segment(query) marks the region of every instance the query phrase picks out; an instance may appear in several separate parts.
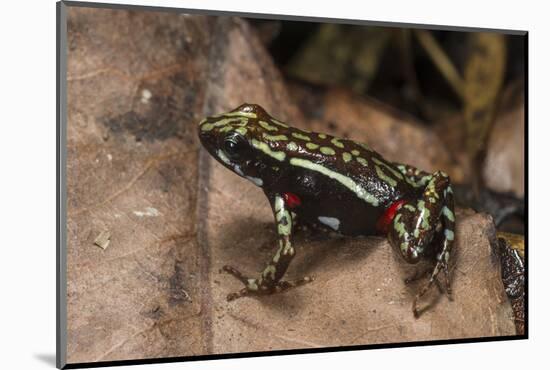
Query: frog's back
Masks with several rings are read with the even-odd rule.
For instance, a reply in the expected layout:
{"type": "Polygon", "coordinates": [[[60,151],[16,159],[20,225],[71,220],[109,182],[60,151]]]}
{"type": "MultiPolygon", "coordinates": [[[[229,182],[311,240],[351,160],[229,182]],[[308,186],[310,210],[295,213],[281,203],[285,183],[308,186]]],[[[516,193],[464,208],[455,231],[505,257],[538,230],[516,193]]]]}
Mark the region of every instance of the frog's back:
{"type": "Polygon", "coordinates": [[[285,161],[283,181],[273,187],[280,192],[291,192],[301,196],[304,206],[297,212],[309,222],[319,222],[338,223],[338,228],[332,227],[343,234],[371,234],[375,232],[376,222],[390,204],[397,199],[409,197],[414,191],[404,180],[403,176],[393,164],[387,161],[365,144],[321,133],[311,132],[290,127],[285,127],[278,131],[279,139],[287,138],[270,144],[270,150],[285,153],[285,161]]]}
{"type": "Polygon", "coordinates": [[[287,155],[287,162],[290,167],[317,172],[324,176],[336,181],[348,188],[358,189],[357,196],[376,207],[383,206],[387,203],[384,200],[404,196],[412,191],[410,185],[404,180],[404,176],[394,164],[384,159],[381,155],[369,148],[366,144],[321,133],[307,131],[295,128],[289,127],[281,131],[288,140],[280,141],[274,146],[274,150],[283,150],[287,155]]]}

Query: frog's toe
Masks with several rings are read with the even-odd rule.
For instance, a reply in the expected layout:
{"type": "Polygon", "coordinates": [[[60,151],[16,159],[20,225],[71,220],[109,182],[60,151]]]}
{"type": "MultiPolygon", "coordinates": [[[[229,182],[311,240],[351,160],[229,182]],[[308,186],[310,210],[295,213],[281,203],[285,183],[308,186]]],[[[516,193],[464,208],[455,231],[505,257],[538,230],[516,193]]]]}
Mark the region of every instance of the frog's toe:
{"type": "Polygon", "coordinates": [[[249,289],[245,288],[244,288],[240,290],[240,291],[228,294],[226,298],[228,302],[232,301],[245,296],[249,295],[250,291],[249,289]]]}
{"type": "Polygon", "coordinates": [[[281,281],[277,284],[276,288],[277,292],[281,292],[286,291],[293,288],[304,285],[313,281],[314,281],[314,277],[309,276],[305,276],[305,277],[298,279],[290,281],[281,281]]]}
{"type": "Polygon", "coordinates": [[[449,278],[448,267],[445,261],[438,261],[435,266],[431,275],[428,282],[420,289],[413,300],[413,305],[412,309],[415,317],[419,317],[420,312],[417,304],[419,299],[427,293],[434,284],[438,287],[441,293],[443,293],[443,290],[437,277],[442,270],[444,271],[445,279],[445,289],[446,295],[450,298],[451,291],[449,278]]]}
{"type": "Polygon", "coordinates": [[[443,268],[445,280],[445,284],[447,296],[451,301],[452,299],[452,291],[450,283],[450,275],[448,263],[445,261],[443,261],[443,268]]]}
{"type": "Polygon", "coordinates": [[[249,278],[245,276],[237,269],[231,266],[227,265],[225,265],[220,272],[225,272],[233,276],[243,283],[243,284],[248,285],[249,281],[249,278]]]}
{"type": "Polygon", "coordinates": [[[429,307],[425,307],[421,310],[419,310],[418,306],[418,302],[420,298],[424,296],[432,287],[434,283],[434,280],[430,279],[430,281],[423,286],[418,292],[414,298],[413,301],[412,306],[412,310],[415,318],[417,318],[421,315],[419,314],[428,308],[429,307]]]}

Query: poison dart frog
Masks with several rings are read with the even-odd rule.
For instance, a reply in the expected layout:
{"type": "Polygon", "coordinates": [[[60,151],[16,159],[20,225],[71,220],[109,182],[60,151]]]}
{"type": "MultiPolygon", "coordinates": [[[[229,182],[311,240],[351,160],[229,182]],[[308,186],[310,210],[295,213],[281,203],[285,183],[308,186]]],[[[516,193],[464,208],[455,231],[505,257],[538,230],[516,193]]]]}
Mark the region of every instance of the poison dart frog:
{"type": "Polygon", "coordinates": [[[365,144],[324,134],[294,128],[272,117],[260,105],[244,104],[230,112],[206,118],[200,122],[198,131],[201,143],[212,156],[224,166],[252,182],[263,190],[272,208],[278,233],[278,248],[260,276],[253,278],[228,265],[222,269],[244,283],[244,288],[227,296],[228,301],[250,295],[266,295],[285,291],[314,280],[308,276],[295,280],[282,279],[296,252],[292,240],[293,231],[298,223],[323,227],[345,235],[385,235],[391,244],[407,262],[413,264],[423,257],[433,258],[434,265],[428,280],[417,293],[412,304],[413,314],[418,317],[417,302],[432,286],[442,270],[445,278],[446,293],[450,296],[449,262],[453,246],[455,221],[453,193],[448,175],[441,171],[428,173],[408,165],[389,162],[365,144]]]}

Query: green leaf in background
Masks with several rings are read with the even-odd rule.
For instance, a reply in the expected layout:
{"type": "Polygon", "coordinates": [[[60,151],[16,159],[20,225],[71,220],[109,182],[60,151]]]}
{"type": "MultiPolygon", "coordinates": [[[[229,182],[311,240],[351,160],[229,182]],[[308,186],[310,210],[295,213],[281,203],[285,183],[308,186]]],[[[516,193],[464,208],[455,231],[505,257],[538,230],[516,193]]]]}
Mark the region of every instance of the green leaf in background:
{"type": "Polygon", "coordinates": [[[466,143],[468,154],[472,160],[478,157],[481,151],[483,150],[495,116],[497,100],[503,84],[506,61],[506,41],[504,35],[496,33],[472,33],[469,40],[469,46],[470,50],[464,73],[465,77],[464,112],[466,124],[466,143]]]}
{"type": "Polygon", "coordinates": [[[297,54],[292,58],[287,67],[287,71],[290,76],[307,82],[325,86],[347,86],[359,93],[364,92],[376,75],[382,55],[391,37],[391,32],[388,28],[354,26],[335,24],[322,24],[316,33],[311,37],[297,54]]]}

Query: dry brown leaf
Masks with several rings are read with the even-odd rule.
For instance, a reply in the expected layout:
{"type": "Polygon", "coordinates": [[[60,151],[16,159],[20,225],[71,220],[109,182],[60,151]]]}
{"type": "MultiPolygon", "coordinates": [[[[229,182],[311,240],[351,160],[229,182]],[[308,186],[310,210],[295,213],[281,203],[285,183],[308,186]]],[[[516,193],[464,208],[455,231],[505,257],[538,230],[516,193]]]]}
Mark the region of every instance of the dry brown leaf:
{"type": "Polygon", "coordinates": [[[195,125],[202,115],[208,66],[211,19],[203,17],[185,17],[177,14],[77,8],[68,7],[68,117],[67,140],[68,246],[67,263],[68,363],[198,354],[205,353],[207,339],[202,329],[206,319],[202,314],[202,288],[200,283],[205,276],[201,269],[204,258],[197,241],[197,176],[198,146],[195,125]],[[99,230],[110,230],[113,241],[106,250],[90,247],[99,230]]]}

